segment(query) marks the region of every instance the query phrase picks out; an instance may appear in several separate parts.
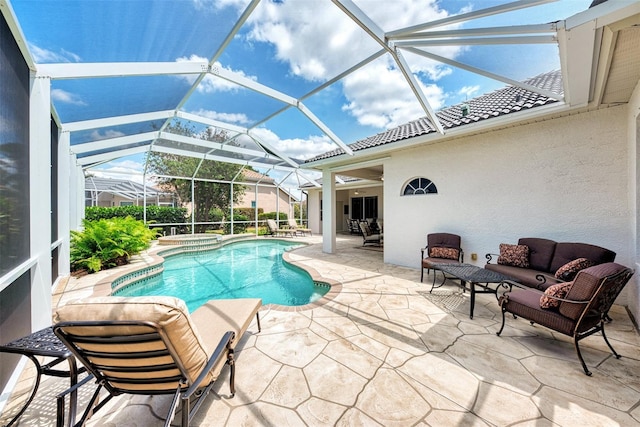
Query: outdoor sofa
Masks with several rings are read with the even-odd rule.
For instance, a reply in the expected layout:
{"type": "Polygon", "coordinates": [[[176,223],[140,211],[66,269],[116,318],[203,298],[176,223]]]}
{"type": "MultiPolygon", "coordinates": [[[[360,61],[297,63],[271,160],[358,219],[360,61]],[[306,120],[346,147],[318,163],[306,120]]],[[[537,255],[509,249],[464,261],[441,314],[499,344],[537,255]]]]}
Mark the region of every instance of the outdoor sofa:
{"type": "Polygon", "coordinates": [[[484,268],[501,273],[528,287],[544,290],[550,286],[561,282],[573,280],[578,271],[588,267],[614,261],[616,253],[605,248],[585,243],[559,242],[542,238],[520,238],[517,245],[500,244],[500,254],[486,254],[487,263],[484,268]],[[494,257],[498,258],[492,264],[494,257]]]}

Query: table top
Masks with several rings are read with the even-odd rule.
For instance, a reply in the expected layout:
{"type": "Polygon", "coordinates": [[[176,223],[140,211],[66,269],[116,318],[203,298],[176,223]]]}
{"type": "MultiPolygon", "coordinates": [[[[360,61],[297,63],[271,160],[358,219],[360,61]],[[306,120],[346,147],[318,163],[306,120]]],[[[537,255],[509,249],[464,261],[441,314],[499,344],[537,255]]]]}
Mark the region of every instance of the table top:
{"type": "Polygon", "coordinates": [[[0,351],[12,353],[54,357],[68,357],[72,354],[67,347],[63,344],[53,332],[52,327],[48,327],[41,330],[10,342],[6,344],[0,345],[0,351]]]}
{"type": "Polygon", "coordinates": [[[511,278],[500,273],[482,268],[471,264],[463,263],[439,263],[437,264],[433,264],[434,267],[444,272],[452,275],[464,281],[475,283],[498,283],[504,280],[510,280],[511,278]]]}

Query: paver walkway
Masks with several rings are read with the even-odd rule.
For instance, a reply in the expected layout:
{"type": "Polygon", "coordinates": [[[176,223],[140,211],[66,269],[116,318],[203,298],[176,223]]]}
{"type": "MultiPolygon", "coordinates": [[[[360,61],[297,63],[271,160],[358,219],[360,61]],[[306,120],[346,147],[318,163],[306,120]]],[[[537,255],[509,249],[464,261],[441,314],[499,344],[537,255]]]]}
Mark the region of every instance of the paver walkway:
{"type": "MultiPolygon", "coordinates": [[[[613,358],[599,334],[582,341],[583,355],[594,375],[590,378],[583,374],[571,340],[520,319],[509,319],[501,337],[496,336],[501,317],[495,296],[479,294],[473,320],[469,320],[469,293],[461,294],[457,285],[449,284],[429,295],[427,284],[420,283],[418,270],[383,264],[383,253],[356,248],[362,243],[359,237],[339,236],[337,254],[323,254],[321,243],[295,250],[288,255],[291,260],[314,270],[317,275],[342,283],[342,290],[332,301],[313,309],[297,311],[262,310],[262,333],[257,333],[255,321],[237,348],[236,397],[228,398],[227,371],[193,424],[203,426],[416,426],[640,426],[640,339],[623,307],[615,306],[606,333],[622,359],[613,358]]],[[[116,398],[90,421],[91,426],[161,426],[169,398],[137,396],[116,398]]],[[[63,390],[64,380],[46,378],[36,400],[18,425],[53,425],[55,402],[43,396],[63,390]]],[[[85,279],[71,279],[62,300],[90,293],[85,279]]],[[[320,236],[303,239],[320,242],[320,236]]]]}

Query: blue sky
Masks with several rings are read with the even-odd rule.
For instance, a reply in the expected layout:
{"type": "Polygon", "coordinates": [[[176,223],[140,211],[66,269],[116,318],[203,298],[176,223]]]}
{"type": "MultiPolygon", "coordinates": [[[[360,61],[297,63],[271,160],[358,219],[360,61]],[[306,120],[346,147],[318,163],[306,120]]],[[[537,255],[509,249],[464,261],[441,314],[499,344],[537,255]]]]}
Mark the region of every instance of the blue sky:
{"type": "MultiPolygon", "coordinates": [[[[209,60],[246,6],[247,0],[12,0],[12,5],[36,62],[47,63],[209,60]]],[[[298,98],[377,51],[380,47],[329,0],[263,0],[217,61],[217,65],[298,98]]],[[[385,55],[320,92],[304,100],[304,104],[347,144],[425,115],[389,55],[385,55]]],[[[151,77],[63,80],[52,82],[52,96],[61,120],[65,122],[175,108],[190,88],[194,76],[157,76],[151,77]]],[[[518,80],[559,68],[556,45],[507,45],[503,46],[449,46],[433,48],[433,53],[518,80]]],[[[209,75],[197,88],[182,109],[189,112],[247,127],[283,107],[281,103],[209,75]]],[[[460,0],[353,0],[384,32],[511,2],[503,0],[464,1],[460,0]]],[[[504,86],[499,82],[407,53],[406,59],[434,109],[452,105],[504,86]]],[[[318,128],[294,108],[258,127],[255,132],[260,138],[296,158],[307,158],[337,147],[318,128]]],[[[561,0],[549,4],[452,25],[448,29],[545,23],[566,18],[588,8],[592,0],[561,0]]],[[[102,128],[72,136],[72,144],[93,139],[149,131],[149,123],[114,128],[102,128]]],[[[142,156],[138,155],[110,162],[101,169],[141,170],[142,156]]]]}

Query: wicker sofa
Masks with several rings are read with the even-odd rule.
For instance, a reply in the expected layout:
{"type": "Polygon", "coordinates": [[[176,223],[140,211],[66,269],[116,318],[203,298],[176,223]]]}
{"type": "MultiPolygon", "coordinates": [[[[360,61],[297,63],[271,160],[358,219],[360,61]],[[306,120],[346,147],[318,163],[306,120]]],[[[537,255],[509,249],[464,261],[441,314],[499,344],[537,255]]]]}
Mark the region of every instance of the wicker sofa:
{"type": "Polygon", "coordinates": [[[526,286],[543,290],[561,281],[568,281],[573,279],[579,270],[591,266],[615,261],[616,253],[605,248],[585,243],[559,242],[542,238],[520,238],[517,245],[500,244],[501,254],[486,254],[487,263],[485,268],[505,275],[526,286]],[[510,256],[514,251],[518,254],[514,257],[510,256]],[[566,276],[561,275],[564,270],[566,276]]]}

